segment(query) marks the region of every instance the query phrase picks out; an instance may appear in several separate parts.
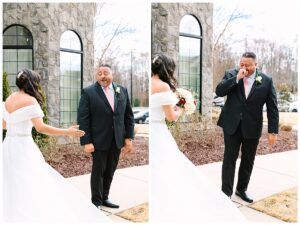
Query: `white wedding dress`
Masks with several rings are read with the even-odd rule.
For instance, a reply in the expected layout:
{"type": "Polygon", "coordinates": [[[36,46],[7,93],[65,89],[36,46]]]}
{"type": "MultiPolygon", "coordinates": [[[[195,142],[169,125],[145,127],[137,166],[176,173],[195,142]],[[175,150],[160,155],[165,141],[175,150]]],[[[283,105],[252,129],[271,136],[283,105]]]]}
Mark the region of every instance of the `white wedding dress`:
{"type": "Polygon", "coordinates": [[[165,117],[162,105],[175,105],[178,101],[174,93],[170,91],[152,94],[150,98],[151,104],[151,137],[150,141],[151,145],[150,154],[150,194],[149,211],[150,215],[149,222],[242,222],[246,220],[231,200],[215,185],[192,164],[179,149],[174,139],[168,129],[165,123],[165,117]]]}
{"type": "Polygon", "coordinates": [[[39,105],[32,105],[21,108],[11,113],[8,113],[3,103],[3,117],[6,122],[7,132],[3,145],[3,219],[7,222],[104,222],[110,222],[110,220],[85,197],[63,177],[44,161],[44,159],[39,149],[33,140],[31,133],[33,125],[31,119],[36,118],[43,117],[44,115],[39,105]]]}

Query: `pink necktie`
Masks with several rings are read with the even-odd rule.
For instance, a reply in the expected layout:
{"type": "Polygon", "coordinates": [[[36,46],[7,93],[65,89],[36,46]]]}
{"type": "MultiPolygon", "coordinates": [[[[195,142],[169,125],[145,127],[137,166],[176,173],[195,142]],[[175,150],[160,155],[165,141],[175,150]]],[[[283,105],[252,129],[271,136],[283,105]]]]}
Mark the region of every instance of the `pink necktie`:
{"type": "Polygon", "coordinates": [[[249,87],[248,79],[246,77],[242,80],[244,81],[244,87],[246,99],[248,97],[249,87]]]}
{"type": "Polygon", "coordinates": [[[110,92],[109,87],[105,87],[105,93],[108,100],[113,111],[114,111],[114,101],[113,97],[110,92]]]}

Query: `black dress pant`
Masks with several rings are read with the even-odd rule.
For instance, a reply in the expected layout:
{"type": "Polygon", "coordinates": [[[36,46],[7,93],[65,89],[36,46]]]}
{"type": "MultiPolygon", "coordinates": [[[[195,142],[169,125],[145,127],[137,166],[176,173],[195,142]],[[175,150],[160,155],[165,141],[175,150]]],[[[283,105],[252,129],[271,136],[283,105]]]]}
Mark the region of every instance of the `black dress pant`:
{"type": "Polygon", "coordinates": [[[90,181],[91,187],[92,203],[97,206],[102,205],[103,201],[108,199],[111,184],[113,179],[114,173],[117,167],[119,159],[120,154],[120,150],[116,146],[114,137],[110,149],[106,151],[96,150],[92,153],[93,161],[91,176],[91,180],[90,181]]]}
{"type": "Polygon", "coordinates": [[[238,174],[238,181],[236,189],[240,191],[246,191],[249,183],[254,163],[257,147],[260,139],[247,139],[243,137],[241,127],[241,122],[239,126],[234,135],[230,135],[224,132],[224,138],[225,146],[224,157],[222,167],[222,190],[226,195],[231,196],[233,192],[234,179],[236,163],[237,157],[238,159],[240,148],[242,153],[241,157],[241,161],[238,174]]]}

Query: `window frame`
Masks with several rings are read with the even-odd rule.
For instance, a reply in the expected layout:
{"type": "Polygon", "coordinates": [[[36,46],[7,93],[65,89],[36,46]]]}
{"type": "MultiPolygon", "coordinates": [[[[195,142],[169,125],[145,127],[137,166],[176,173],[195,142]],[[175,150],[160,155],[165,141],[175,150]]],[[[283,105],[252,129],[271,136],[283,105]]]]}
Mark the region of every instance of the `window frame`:
{"type": "MultiPolygon", "coordinates": [[[[65,32],[70,31],[74,33],[78,39],[80,44],[80,49],[82,50],[77,50],[66,48],[59,47],[60,56],[61,58],[61,52],[76,54],[80,55],[80,88],[80,92],[83,88],[83,45],[82,40],[78,33],[75,31],[70,29],[63,32],[60,37],[60,42],[59,42],[61,45],[61,39],[65,32]]],[[[62,111],[61,103],[60,101],[59,112],[59,122],[61,126],[63,124],[61,112],[67,112],[71,115],[73,111],[62,111]]],[[[62,89],[64,89],[66,88],[70,90],[74,89],[78,89],[76,88],[68,87],[64,87],[59,84],[60,100],[61,101],[63,100],[61,99],[62,93],[62,89]]],[[[71,98],[67,98],[69,99],[62,99],[70,101],[70,104],[72,104],[72,101],[75,101],[71,98]]],[[[61,70],[58,71],[60,71],[59,75],[59,79],[61,79],[61,70]]],[[[61,64],[61,61],[60,62],[61,64]]],[[[70,108],[71,110],[71,107],[70,108]]]]}
{"type": "MultiPolygon", "coordinates": [[[[179,26],[179,40],[180,38],[180,37],[184,37],[189,38],[198,39],[200,43],[199,56],[200,60],[199,64],[199,75],[198,73],[200,86],[199,88],[198,99],[200,103],[199,106],[199,112],[202,113],[202,61],[203,37],[203,32],[201,24],[199,20],[195,15],[191,14],[185,14],[183,17],[182,15],[179,26]],[[199,35],[191,34],[183,32],[180,32],[181,28],[181,23],[182,19],[186,16],[192,16],[195,20],[199,26],[200,30],[200,34],[199,35]]],[[[178,74],[179,78],[182,73],[179,72],[180,70],[180,63],[178,65],[178,74]]],[[[179,46],[179,52],[178,50],[179,56],[179,63],[180,61],[181,63],[180,56],[180,45],[179,46]]],[[[190,60],[189,63],[190,65],[190,60]]],[[[180,44],[180,40],[179,43],[180,44]]],[[[190,77],[190,74],[189,75],[190,77]]],[[[179,85],[180,87],[180,84],[179,85]]]]}
{"type": "MultiPolygon", "coordinates": [[[[15,62],[17,63],[17,67],[18,69],[19,62],[18,56],[19,52],[18,50],[27,49],[31,50],[31,60],[32,68],[27,68],[34,70],[34,41],[32,33],[27,27],[21,24],[12,24],[3,29],[3,38],[4,40],[5,32],[8,30],[13,27],[21,27],[27,31],[30,35],[31,36],[25,35],[23,35],[31,38],[32,45],[18,45],[18,38],[15,40],[17,41],[16,45],[4,45],[4,41],[3,39],[2,45],[3,53],[2,64],[3,66],[5,62],[15,62]],[[17,50],[17,57],[15,60],[16,61],[5,61],[4,58],[4,50],[7,50],[5,49],[13,50],[17,50]]],[[[15,34],[17,35],[9,35],[11,36],[15,36],[17,37],[22,35],[15,34]]],[[[13,85],[15,86],[10,86],[10,88],[14,88],[17,86],[13,85]]],[[[21,62],[31,62],[29,61],[20,61],[21,62]]],[[[4,70],[3,68],[3,72],[6,72],[4,70]]],[[[18,73],[14,74],[17,75],[17,74],[18,73]]]]}

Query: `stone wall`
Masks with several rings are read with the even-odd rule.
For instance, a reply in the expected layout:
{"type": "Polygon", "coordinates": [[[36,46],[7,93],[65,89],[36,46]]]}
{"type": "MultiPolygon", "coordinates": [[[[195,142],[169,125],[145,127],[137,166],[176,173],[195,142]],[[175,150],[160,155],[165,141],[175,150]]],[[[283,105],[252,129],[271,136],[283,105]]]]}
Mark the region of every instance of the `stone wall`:
{"type": "Polygon", "coordinates": [[[42,78],[42,84],[46,94],[47,100],[47,106],[49,118],[49,124],[59,126],[59,108],[60,104],[59,85],[60,61],[60,38],[63,32],[70,30],[75,31],[81,39],[83,46],[83,87],[90,85],[94,80],[94,48],[93,44],[94,18],[96,11],[96,3],[3,3],[3,29],[13,24],[17,24],[25,26],[33,34],[34,70],[39,72],[42,78]]]}
{"type": "Polygon", "coordinates": [[[152,3],[152,16],[151,27],[152,31],[151,36],[152,40],[152,44],[151,48],[152,52],[152,56],[156,53],[161,52],[165,53],[175,59],[177,65],[178,65],[179,51],[179,28],[182,17],[188,14],[195,16],[200,22],[202,29],[202,80],[201,79],[202,86],[201,101],[202,115],[211,118],[213,85],[212,45],[213,19],[213,3],[152,3]]]}

